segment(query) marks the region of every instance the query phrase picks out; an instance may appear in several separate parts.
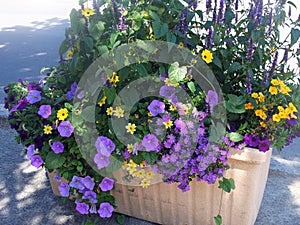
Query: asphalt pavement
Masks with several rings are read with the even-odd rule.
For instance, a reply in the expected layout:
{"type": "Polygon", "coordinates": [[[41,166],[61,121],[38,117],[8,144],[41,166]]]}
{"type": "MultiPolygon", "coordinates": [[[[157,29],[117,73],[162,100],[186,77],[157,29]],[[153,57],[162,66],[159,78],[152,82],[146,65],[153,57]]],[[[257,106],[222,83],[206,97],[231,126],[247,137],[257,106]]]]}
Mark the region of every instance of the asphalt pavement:
{"type": "MultiPolygon", "coordinates": [[[[58,54],[58,48],[64,37],[64,29],[69,25],[68,15],[71,9],[77,6],[77,0],[29,0],[25,1],[11,0],[2,4],[0,8],[0,144],[0,224],[18,225],[38,225],[43,224],[47,225],[70,224],[79,225],[87,219],[77,213],[72,203],[65,203],[58,197],[53,195],[44,170],[32,167],[24,155],[22,146],[17,144],[14,140],[15,133],[9,128],[5,120],[7,113],[2,107],[4,94],[2,88],[10,82],[14,82],[21,78],[25,80],[35,80],[39,79],[41,68],[56,65],[59,59],[58,54]]],[[[295,143],[287,148],[279,155],[274,151],[271,162],[268,180],[264,196],[257,220],[255,225],[296,225],[300,223],[300,141],[298,138],[295,143]]],[[[152,225],[154,224],[133,218],[127,217],[124,225],[152,225]]],[[[116,225],[115,214],[112,219],[103,220],[99,219],[97,224],[106,225],[116,225]]]]}

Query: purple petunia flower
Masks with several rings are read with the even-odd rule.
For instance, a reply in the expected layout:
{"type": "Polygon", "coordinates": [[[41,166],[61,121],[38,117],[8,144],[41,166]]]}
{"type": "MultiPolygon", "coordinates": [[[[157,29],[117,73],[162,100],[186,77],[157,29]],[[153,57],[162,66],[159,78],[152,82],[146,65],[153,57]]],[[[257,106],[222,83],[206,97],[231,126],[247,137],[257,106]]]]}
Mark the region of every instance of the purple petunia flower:
{"type": "Polygon", "coordinates": [[[79,202],[77,203],[76,204],[76,210],[81,214],[88,214],[89,209],[89,205],[85,203],[79,202]]]}
{"type": "Polygon", "coordinates": [[[111,140],[108,138],[103,136],[99,136],[96,141],[95,145],[97,149],[97,152],[102,154],[103,155],[107,157],[109,157],[114,150],[115,149],[115,145],[112,140],[111,140]]]}
{"type": "Polygon", "coordinates": [[[75,95],[77,88],[78,87],[76,82],[74,82],[71,86],[71,90],[67,92],[66,97],[66,98],[69,102],[75,95]]]}
{"type": "Polygon", "coordinates": [[[159,114],[163,113],[165,108],[165,104],[162,102],[157,100],[153,100],[148,107],[148,109],[152,114],[153,116],[157,116],[159,114]]]}
{"type": "Polygon", "coordinates": [[[244,142],[246,145],[247,146],[253,147],[257,147],[259,143],[259,139],[258,136],[257,136],[253,134],[248,134],[250,135],[245,135],[244,138],[244,142]]]}
{"type": "Polygon", "coordinates": [[[60,192],[61,196],[65,197],[69,197],[70,186],[66,183],[65,182],[61,182],[59,186],[58,187],[58,188],[60,192]]]}
{"type": "Polygon", "coordinates": [[[109,157],[105,156],[100,153],[97,153],[94,158],[94,162],[95,162],[99,170],[106,167],[110,164],[109,157]]]}
{"type": "Polygon", "coordinates": [[[26,99],[22,99],[18,101],[18,105],[19,105],[18,109],[22,111],[23,110],[27,107],[28,103],[27,99],[25,98],[26,99]]]}
{"type": "Polygon", "coordinates": [[[83,196],[82,199],[84,199],[88,200],[92,203],[97,203],[96,193],[93,191],[89,191],[91,190],[87,191],[86,191],[83,196]]]}
{"type": "Polygon", "coordinates": [[[210,112],[213,113],[213,107],[218,104],[218,97],[217,93],[211,90],[209,90],[205,99],[206,103],[208,103],[210,107],[210,112]]]}
{"type": "Polygon", "coordinates": [[[72,180],[69,185],[71,185],[69,186],[80,190],[86,189],[85,188],[85,187],[82,182],[82,178],[77,176],[73,176],[72,180]]]}
{"type": "Polygon", "coordinates": [[[39,168],[44,162],[41,157],[42,156],[37,155],[33,155],[31,158],[31,165],[37,167],[35,168],[39,168]]]}
{"type": "Polygon", "coordinates": [[[112,189],[114,184],[114,180],[107,177],[105,177],[101,182],[99,185],[99,187],[100,187],[102,191],[108,191],[112,189]]]}
{"type": "Polygon", "coordinates": [[[54,180],[59,182],[60,180],[61,182],[61,176],[57,173],[56,173],[53,178],[54,180]]]}
{"type": "Polygon", "coordinates": [[[270,147],[270,143],[268,139],[264,139],[266,140],[259,140],[258,145],[258,147],[259,151],[264,152],[268,151],[270,147]]]}
{"type": "Polygon", "coordinates": [[[142,145],[146,148],[146,151],[149,151],[147,152],[155,150],[158,146],[159,145],[158,140],[154,135],[149,134],[145,136],[144,137],[142,141],[142,145]]]}
{"type": "Polygon", "coordinates": [[[72,134],[74,130],[74,128],[70,122],[68,121],[62,121],[58,127],[58,130],[61,136],[64,137],[70,137],[72,134]]]}
{"type": "Polygon", "coordinates": [[[114,209],[112,205],[111,204],[107,202],[104,202],[100,204],[100,208],[99,208],[98,212],[101,218],[108,218],[112,216],[112,213],[114,209]]]}
{"type": "Polygon", "coordinates": [[[40,101],[41,99],[41,91],[33,90],[31,90],[28,94],[26,98],[29,103],[32,104],[33,104],[40,101]]]}
{"type": "Polygon", "coordinates": [[[60,142],[55,142],[51,145],[51,149],[55,152],[54,153],[58,154],[63,152],[64,150],[64,145],[60,142]]]}
{"type": "Polygon", "coordinates": [[[38,114],[39,115],[44,118],[46,119],[50,116],[52,112],[51,110],[51,106],[49,105],[41,105],[39,109],[38,114]]]}
{"type": "Polygon", "coordinates": [[[176,91],[175,87],[171,86],[169,86],[165,85],[161,87],[160,90],[159,94],[163,97],[167,98],[168,99],[169,99],[174,95],[176,91]]]}
{"type": "MultiPolygon", "coordinates": [[[[291,126],[296,126],[297,124],[297,119],[293,118],[289,119],[286,119],[287,124],[291,126]]],[[[295,114],[298,118],[298,113],[296,113],[295,114]]]]}
{"type": "Polygon", "coordinates": [[[87,176],[81,179],[81,183],[89,190],[93,190],[93,189],[95,185],[95,184],[91,177],[89,176],[87,176]]]}
{"type": "Polygon", "coordinates": [[[30,159],[32,159],[30,158],[34,155],[35,151],[35,147],[34,144],[32,144],[28,146],[27,149],[27,158],[30,159]]]}

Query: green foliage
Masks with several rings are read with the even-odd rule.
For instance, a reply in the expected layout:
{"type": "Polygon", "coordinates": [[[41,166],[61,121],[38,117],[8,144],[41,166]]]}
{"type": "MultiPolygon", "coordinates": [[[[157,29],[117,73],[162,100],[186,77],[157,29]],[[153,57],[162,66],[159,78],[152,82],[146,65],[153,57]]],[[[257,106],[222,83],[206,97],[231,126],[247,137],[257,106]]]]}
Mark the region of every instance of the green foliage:
{"type": "Polygon", "coordinates": [[[219,185],[218,187],[225,191],[225,192],[230,193],[232,189],[233,191],[235,188],[235,184],[233,179],[232,178],[228,179],[226,178],[221,179],[223,180],[219,180],[219,185]]]}
{"type": "Polygon", "coordinates": [[[218,215],[214,217],[215,224],[217,225],[221,225],[222,223],[222,219],[221,215],[218,215]]]}

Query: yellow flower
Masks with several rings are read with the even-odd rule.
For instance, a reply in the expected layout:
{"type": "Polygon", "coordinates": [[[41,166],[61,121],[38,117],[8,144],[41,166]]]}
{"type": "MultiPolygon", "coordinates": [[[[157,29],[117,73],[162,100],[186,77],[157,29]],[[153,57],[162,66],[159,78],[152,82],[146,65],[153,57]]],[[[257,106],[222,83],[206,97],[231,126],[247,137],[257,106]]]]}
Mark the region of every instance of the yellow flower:
{"type": "Polygon", "coordinates": [[[261,127],[266,128],[267,126],[268,125],[264,122],[260,122],[261,127]]]}
{"type": "Polygon", "coordinates": [[[118,83],[120,81],[119,78],[119,77],[116,72],[113,72],[112,76],[109,78],[108,77],[109,81],[113,84],[114,87],[118,86],[115,84],[118,83]]]}
{"type": "Polygon", "coordinates": [[[290,108],[292,112],[298,112],[297,108],[296,108],[292,102],[289,103],[289,108],[290,108]]]}
{"type": "Polygon", "coordinates": [[[148,112],[148,116],[151,117],[153,116],[151,112],[148,112]]]}
{"type": "Polygon", "coordinates": [[[133,172],[136,172],[137,168],[136,170],[136,166],[129,164],[128,163],[126,170],[127,168],[127,170],[131,175],[135,173],[133,172]]]}
{"type": "Polygon", "coordinates": [[[82,11],[82,15],[86,17],[87,17],[91,16],[95,14],[94,10],[93,10],[89,8],[84,8],[82,11]]]}
{"type": "Polygon", "coordinates": [[[275,122],[280,122],[281,118],[279,114],[275,114],[272,116],[272,120],[275,122]]]}
{"type": "Polygon", "coordinates": [[[252,103],[249,102],[249,103],[244,104],[246,110],[249,110],[254,109],[254,105],[253,107],[252,103]]]}
{"type": "Polygon", "coordinates": [[[281,112],[278,114],[281,120],[282,119],[289,119],[290,118],[288,112],[287,114],[284,110],[283,112],[281,112]]]}
{"type": "Polygon", "coordinates": [[[270,86],[269,91],[271,94],[272,95],[277,95],[278,93],[278,91],[276,87],[272,86],[270,86]]]}
{"type": "Polygon", "coordinates": [[[133,152],[133,148],[134,148],[133,144],[128,144],[127,147],[128,152],[131,153],[133,152]]]}
{"type": "Polygon", "coordinates": [[[202,53],[201,56],[203,60],[207,63],[211,63],[213,59],[213,55],[210,50],[205,49],[202,53]]]}
{"type": "Polygon", "coordinates": [[[113,115],[114,109],[113,111],[113,107],[109,107],[109,109],[108,107],[106,111],[107,115],[111,115],[109,116],[113,115]]]}
{"type": "Polygon", "coordinates": [[[264,102],[265,98],[266,97],[262,94],[264,93],[259,92],[259,100],[260,102],[264,102]]]}
{"type": "Polygon", "coordinates": [[[145,177],[145,173],[144,169],[140,169],[139,171],[135,172],[135,176],[139,178],[144,178],[145,177]]]}
{"type": "Polygon", "coordinates": [[[73,48],[69,50],[68,51],[66,55],[65,60],[70,60],[74,53],[74,48],[73,48]]]}
{"type": "Polygon", "coordinates": [[[141,167],[145,167],[146,166],[146,162],[144,161],[142,161],[139,166],[141,167]]]}
{"type": "Polygon", "coordinates": [[[121,107],[117,106],[115,112],[114,110],[114,115],[118,117],[119,118],[124,117],[124,111],[121,107]]]}
{"type": "Polygon", "coordinates": [[[259,110],[255,110],[255,115],[259,117],[264,120],[268,117],[267,116],[265,113],[262,109],[257,109],[259,110]]]}
{"type": "Polygon", "coordinates": [[[182,42],[181,41],[178,45],[178,48],[183,48],[184,47],[184,43],[182,42]]]}
{"type": "Polygon", "coordinates": [[[144,188],[147,188],[150,184],[149,180],[145,178],[145,180],[144,178],[141,182],[141,186],[144,188]]]}
{"type": "Polygon", "coordinates": [[[289,92],[291,92],[291,89],[287,86],[284,84],[282,85],[280,85],[280,89],[279,90],[282,94],[287,95],[289,95],[289,92]]]}
{"type": "Polygon", "coordinates": [[[146,173],[146,178],[149,179],[153,178],[154,174],[153,172],[149,171],[146,173]]]}
{"type": "Polygon", "coordinates": [[[175,111],[176,110],[176,106],[172,104],[169,109],[171,110],[169,111],[175,111]]]}
{"type": "Polygon", "coordinates": [[[258,98],[259,94],[258,96],[258,93],[255,93],[255,92],[251,94],[251,97],[255,99],[258,98]]]}
{"type": "Polygon", "coordinates": [[[180,84],[178,82],[174,83],[173,84],[169,78],[166,78],[164,81],[167,86],[171,86],[176,87],[180,84]]]}
{"type": "Polygon", "coordinates": [[[99,100],[98,104],[100,107],[105,104],[105,102],[107,98],[105,95],[104,95],[100,101],[99,100]]]}
{"type": "Polygon", "coordinates": [[[272,85],[277,86],[279,85],[279,80],[277,79],[272,79],[271,82],[272,85]]]}
{"type": "Polygon", "coordinates": [[[58,119],[63,121],[64,120],[68,117],[68,110],[65,108],[58,110],[57,115],[57,117],[58,119]]]}
{"type": "Polygon", "coordinates": [[[171,120],[169,120],[165,122],[162,123],[164,124],[166,128],[168,128],[172,127],[173,123],[171,120]]]}
{"type": "Polygon", "coordinates": [[[284,112],[284,108],[281,106],[276,107],[278,108],[279,112],[284,112]]]}
{"type": "Polygon", "coordinates": [[[44,128],[44,133],[47,134],[51,134],[52,132],[52,127],[48,125],[45,125],[44,128]]]}
{"type": "Polygon", "coordinates": [[[131,123],[128,123],[128,125],[124,127],[126,128],[128,133],[133,134],[134,134],[134,133],[136,130],[136,125],[131,123]]]}

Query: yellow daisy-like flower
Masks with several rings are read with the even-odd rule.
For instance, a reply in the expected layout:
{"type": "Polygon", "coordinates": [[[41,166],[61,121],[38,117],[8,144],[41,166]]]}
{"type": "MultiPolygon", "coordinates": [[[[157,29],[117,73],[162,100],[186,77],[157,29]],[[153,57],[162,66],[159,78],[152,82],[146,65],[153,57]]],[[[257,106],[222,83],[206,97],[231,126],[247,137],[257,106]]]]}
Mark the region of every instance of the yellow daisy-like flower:
{"type": "Polygon", "coordinates": [[[251,94],[251,97],[255,99],[259,97],[258,93],[255,92],[251,94]]]}
{"type": "Polygon", "coordinates": [[[141,182],[141,186],[144,188],[148,188],[148,187],[150,184],[149,180],[147,179],[143,179],[141,182]]]}
{"type": "Polygon", "coordinates": [[[213,55],[210,50],[205,49],[202,53],[201,56],[203,60],[207,63],[211,63],[213,59],[213,55]]]}
{"type": "Polygon", "coordinates": [[[176,110],[176,106],[172,104],[169,108],[171,112],[172,111],[175,111],[176,110]]]}
{"type": "Polygon", "coordinates": [[[136,130],[136,125],[131,123],[128,123],[128,125],[124,127],[126,128],[128,133],[133,134],[134,134],[134,133],[136,130]]]}
{"type": "Polygon", "coordinates": [[[271,82],[272,85],[277,86],[279,85],[279,80],[277,79],[272,79],[271,82]]]}
{"type": "Polygon", "coordinates": [[[136,171],[137,169],[135,168],[137,167],[130,164],[128,164],[126,170],[127,168],[127,170],[132,176],[136,171]]]}
{"type": "Polygon", "coordinates": [[[52,127],[49,125],[45,125],[43,131],[44,129],[44,133],[47,134],[51,134],[52,132],[52,127]]]}
{"type": "Polygon", "coordinates": [[[153,172],[149,171],[146,173],[146,178],[149,179],[153,178],[154,174],[153,172]]]}
{"type": "Polygon", "coordinates": [[[264,97],[263,93],[259,92],[259,98],[258,98],[260,102],[264,102],[265,100],[265,95],[264,97]]]}
{"type": "Polygon", "coordinates": [[[166,128],[168,128],[172,127],[173,123],[171,120],[169,120],[165,122],[162,123],[164,124],[166,128]]]}
{"type": "Polygon", "coordinates": [[[100,107],[105,104],[105,102],[107,98],[105,95],[104,95],[100,101],[99,100],[98,104],[100,107]]]}
{"type": "Polygon", "coordinates": [[[268,127],[266,126],[268,125],[264,122],[260,122],[260,126],[264,128],[268,127]]]}
{"type": "Polygon", "coordinates": [[[74,53],[74,48],[73,48],[69,50],[68,51],[66,55],[65,60],[70,60],[74,53]]]}
{"type": "Polygon", "coordinates": [[[248,110],[254,109],[254,105],[253,107],[252,103],[249,102],[249,103],[244,104],[245,109],[248,110]]]}
{"type": "Polygon", "coordinates": [[[164,81],[167,86],[171,86],[176,87],[180,84],[178,82],[174,83],[173,84],[169,78],[166,78],[164,81]]]}
{"type": "Polygon", "coordinates": [[[82,15],[86,17],[89,17],[95,14],[94,10],[93,10],[89,8],[84,8],[82,11],[82,15]]]}
{"type": "Polygon", "coordinates": [[[119,118],[124,117],[124,111],[121,107],[117,106],[114,112],[114,115],[118,117],[119,118]]]}
{"type": "Polygon", "coordinates": [[[272,95],[277,95],[278,93],[278,91],[276,87],[274,86],[270,86],[269,91],[271,94],[272,95]]]}
{"type": "Polygon", "coordinates": [[[272,120],[275,122],[280,122],[281,118],[279,114],[275,114],[272,116],[272,120]]]}
{"type": "Polygon", "coordinates": [[[145,167],[146,166],[146,162],[144,161],[142,161],[139,166],[141,167],[145,167]]]}
{"type": "Polygon", "coordinates": [[[106,111],[107,115],[111,116],[112,115],[113,115],[114,112],[113,107],[109,107],[109,109],[108,107],[106,111]]]}
{"type": "Polygon", "coordinates": [[[139,171],[135,172],[135,176],[139,178],[144,178],[145,177],[145,173],[144,169],[140,169],[139,171]]]}
{"type": "Polygon", "coordinates": [[[128,144],[127,147],[128,152],[131,153],[132,153],[134,148],[133,144],[128,144]]]}
{"type": "Polygon", "coordinates": [[[184,47],[184,43],[182,42],[181,41],[178,45],[178,48],[183,48],[184,47]]]}
{"type": "Polygon", "coordinates": [[[68,110],[65,108],[63,108],[59,110],[58,109],[57,116],[58,119],[63,121],[64,120],[68,117],[68,110]]]}

